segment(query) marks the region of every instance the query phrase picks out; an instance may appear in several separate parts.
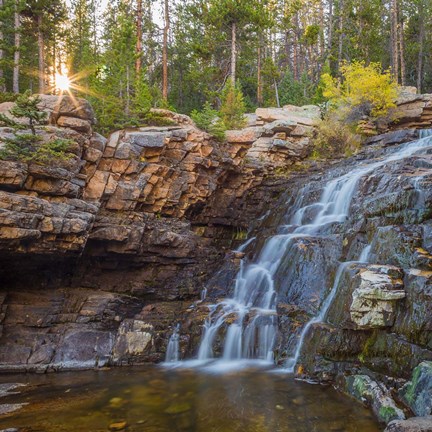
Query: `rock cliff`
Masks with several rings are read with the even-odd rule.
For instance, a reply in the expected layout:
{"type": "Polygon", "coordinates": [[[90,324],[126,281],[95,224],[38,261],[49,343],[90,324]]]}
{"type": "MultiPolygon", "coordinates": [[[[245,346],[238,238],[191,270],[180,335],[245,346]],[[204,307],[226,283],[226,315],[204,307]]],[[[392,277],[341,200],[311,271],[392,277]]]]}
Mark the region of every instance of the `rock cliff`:
{"type": "MultiPolygon", "coordinates": [[[[326,180],[355,168],[366,160],[382,157],[389,147],[419,138],[418,128],[431,127],[432,96],[404,94],[399,102],[399,122],[386,127],[386,134],[370,139],[361,154],[344,161],[331,161],[317,170],[316,163],[306,159],[311,151],[310,134],[319,112],[315,107],[285,107],[281,109],[259,109],[243,131],[228,131],[226,143],[220,143],[194,125],[188,117],[164,111],[173,125],[116,131],[107,139],[91,131],[96,119],[87,101],[44,96],[40,107],[49,113],[47,123],[36,131],[44,139],[54,136],[72,139],[67,160],[45,165],[0,160],[0,368],[4,370],[52,370],[161,361],[174,326],[181,321],[180,346],[183,357],[195,354],[210,301],[227,296],[242,257],[254,255],[254,249],[232,252],[248,236],[257,236],[257,251],[267,236],[277,231],[303,185],[308,184],[305,200],[315,202],[322,192],[326,180]],[[199,301],[202,289],[207,289],[209,300],[199,301]]],[[[431,202],[432,160],[428,154],[382,165],[361,181],[349,218],[340,231],[296,243],[284,268],[289,277],[277,281],[279,334],[276,355],[281,362],[291,353],[306,321],[318,311],[335,276],[339,261],[355,261],[363,247],[370,245],[370,258],[368,263],[353,262],[346,266],[325,323],[314,322],[301,353],[298,373],[326,381],[331,380],[358,399],[368,401],[383,421],[403,418],[402,404],[418,416],[431,415],[430,406],[420,403],[431,390],[432,333],[430,288],[431,280],[431,202]]],[[[0,128],[0,136],[8,136],[12,130],[0,128]]],[[[11,104],[2,104],[0,112],[7,112],[11,104]]]]}
{"type": "MultiPolygon", "coordinates": [[[[128,363],[163,359],[168,332],[187,311],[191,301],[199,297],[205,281],[214,272],[226,253],[244,237],[251,220],[265,212],[286,186],[287,172],[279,177],[266,149],[262,151],[262,140],[279,142],[270,154],[288,165],[297,163],[308,155],[309,140],[301,125],[291,120],[228,134],[228,143],[219,143],[206,133],[197,129],[188,117],[166,111],[158,112],[168,117],[172,125],[165,127],[148,127],[115,132],[107,139],[92,131],[95,120],[92,108],[85,100],[67,97],[41,96],[40,109],[48,113],[46,125],[37,129],[40,138],[60,137],[72,140],[67,159],[46,165],[0,160],[0,273],[2,296],[0,367],[4,369],[32,369],[87,367],[109,363],[128,363]]],[[[8,114],[11,103],[0,104],[0,112],[8,114]]],[[[0,136],[11,136],[11,129],[1,127],[0,136]]],[[[192,322],[196,334],[200,333],[200,326],[192,322]]]]}

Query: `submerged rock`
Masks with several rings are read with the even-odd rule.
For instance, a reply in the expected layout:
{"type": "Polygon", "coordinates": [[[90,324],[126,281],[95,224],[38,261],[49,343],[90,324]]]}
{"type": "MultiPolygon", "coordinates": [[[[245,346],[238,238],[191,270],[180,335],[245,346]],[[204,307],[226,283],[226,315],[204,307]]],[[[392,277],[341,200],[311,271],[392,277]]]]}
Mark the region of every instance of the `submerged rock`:
{"type": "Polygon", "coordinates": [[[389,424],[385,430],[385,432],[432,432],[432,416],[425,417],[416,417],[405,420],[399,420],[393,421],[389,424]]]}
{"type": "Polygon", "coordinates": [[[346,378],[346,391],[357,399],[370,405],[380,421],[386,424],[393,420],[402,420],[406,418],[402,410],[397,407],[394,401],[385,390],[382,389],[379,384],[366,375],[354,375],[346,378]]]}

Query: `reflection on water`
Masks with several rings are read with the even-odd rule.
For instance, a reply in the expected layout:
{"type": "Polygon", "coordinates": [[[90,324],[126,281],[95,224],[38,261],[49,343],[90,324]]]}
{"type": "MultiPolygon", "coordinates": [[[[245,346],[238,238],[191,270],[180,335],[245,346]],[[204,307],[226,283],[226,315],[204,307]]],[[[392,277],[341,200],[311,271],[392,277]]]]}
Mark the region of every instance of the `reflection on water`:
{"type": "Polygon", "coordinates": [[[140,368],[38,375],[2,376],[0,382],[26,382],[31,385],[20,394],[1,399],[0,403],[30,402],[22,410],[0,420],[0,429],[16,427],[21,431],[55,432],[72,431],[99,432],[113,430],[124,430],[128,432],[171,432],[175,431],[206,432],[378,432],[380,428],[369,411],[356,402],[336,392],[333,388],[294,381],[291,376],[250,369],[230,373],[218,374],[189,369],[170,369],[151,366],[140,368]]]}

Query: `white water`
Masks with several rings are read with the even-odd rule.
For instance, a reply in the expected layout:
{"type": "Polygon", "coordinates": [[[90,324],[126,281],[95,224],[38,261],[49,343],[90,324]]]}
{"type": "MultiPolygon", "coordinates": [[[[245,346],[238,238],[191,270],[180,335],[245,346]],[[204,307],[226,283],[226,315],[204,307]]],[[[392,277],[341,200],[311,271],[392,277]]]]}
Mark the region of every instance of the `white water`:
{"type": "Polygon", "coordinates": [[[174,330],[174,331],[169,340],[169,341],[166,353],[165,362],[168,363],[177,363],[179,360],[179,325],[177,325],[174,330]]]}
{"type": "MultiPolygon", "coordinates": [[[[278,234],[268,239],[258,257],[254,263],[241,262],[240,270],[236,277],[233,297],[224,300],[210,307],[210,313],[206,321],[197,360],[208,361],[215,357],[213,349],[216,338],[220,337],[224,339],[222,359],[229,362],[245,359],[257,359],[271,361],[277,333],[277,319],[276,310],[277,296],[274,285],[274,278],[289,246],[300,238],[324,235],[326,228],[333,224],[342,223],[347,219],[353,196],[361,179],[383,165],[411,156],[420,151],[432,148],[432,130],[421,131],[421,139],[402,146],[395,152],[381,160],[367,164],[328,182],[325,187],[319,202],[303,205],[303,200],[309,186],[300,191],[293,208],[294,213],[289,224],[283,227],[288,234],[278,234]],[[307,214],[315,214],[311,221],[307,214]],[[225,329],[225,337],[221,334],[225,329]]],[[[287,368],[293,371],[300,355],[303,343],[309,329],[313,324],[324,321],[337,290],[337,286],[344,271],[351,262],[340,264],[331,290],[321,306],[319,313],[306,324],[301,333],[293,357],[287,361],[287,368]]],[[[371,246],[367,246],[358,259],[362,262],[367,262],[371,246]]],[[[251,239],[239,250],[244,250],[250,243],[251,239]]]]}
{"type": "Polygon", "coordinates": [[[367,245],[363,250],[359,258],[359,262],[364,263],[368,263],[369,259],[370,252],[371,250],[371,245],[367,245]]]}

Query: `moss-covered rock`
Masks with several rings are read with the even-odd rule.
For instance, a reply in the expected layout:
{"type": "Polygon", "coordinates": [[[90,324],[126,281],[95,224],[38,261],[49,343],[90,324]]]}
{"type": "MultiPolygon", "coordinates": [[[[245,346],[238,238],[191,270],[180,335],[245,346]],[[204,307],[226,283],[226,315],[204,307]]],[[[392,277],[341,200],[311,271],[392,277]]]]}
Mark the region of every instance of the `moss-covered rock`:
{"type": "Polygon", "coordinates": [[[394,401],[386,391],[376,382],[366,375],[354,375],[352,376],[346,377],[346,391],[355,398],[370,405],[380,421],[386,424],[393,420],[398,420],[405,419],[405,415],[401,409],[397,407],[394,401]]]}
{"type": "Polygon", "coordinates": [[[402,399],[412,410],[416,415],[421,416],[432,415],[432,361],[423,362],[414,369],[411,381],[406,384],[400,391],[400,395],[402,399]]]}

